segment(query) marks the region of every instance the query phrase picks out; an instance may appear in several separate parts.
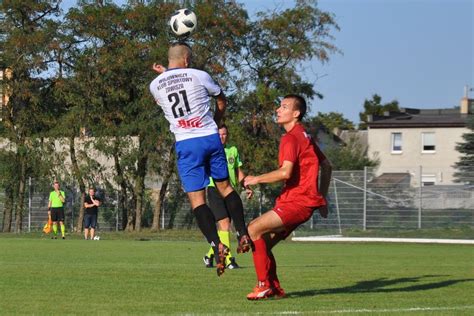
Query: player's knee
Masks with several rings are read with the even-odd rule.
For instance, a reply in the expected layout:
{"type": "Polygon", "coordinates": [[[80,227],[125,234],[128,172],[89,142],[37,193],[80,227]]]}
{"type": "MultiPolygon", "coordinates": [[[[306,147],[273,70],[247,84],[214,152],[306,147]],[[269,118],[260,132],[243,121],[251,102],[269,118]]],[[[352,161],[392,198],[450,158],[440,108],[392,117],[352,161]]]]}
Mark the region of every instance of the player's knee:
{"type": "Polygon", "coordinates": [[[229,181],[225,180],[227,181],[216,182],[216,186],[218,190],[222,197],[224,197],[224,198],[233,191],[232,187],[230,185],[229,181]]]}
{"type": "Polygon", "coordinates": [[[218,222],[219,230],[224,231],[230,231],[230,219],[228,218],[224,218],[226,219],[223,219],[218,222]]]}
{"type": "Polygon", "coordinates": [[[247,229],[250,237],[253,241],[257,240],[261,238],[262,234],[259,230],[258,227],[255,222],[251,222],[248,226],[248,228],[247,229]]]}

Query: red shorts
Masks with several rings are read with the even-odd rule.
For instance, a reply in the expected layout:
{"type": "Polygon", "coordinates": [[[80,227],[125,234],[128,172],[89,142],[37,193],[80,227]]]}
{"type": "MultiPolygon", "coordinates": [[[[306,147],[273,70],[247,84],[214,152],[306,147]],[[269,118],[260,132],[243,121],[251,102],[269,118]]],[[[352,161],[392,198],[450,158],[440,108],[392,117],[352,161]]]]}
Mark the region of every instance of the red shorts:
{"type": "Polygon", "coordinates": [[[285,228],[284,237],[288,237],[291,233],[294,230],[300,225],[310,219],[314,212],[315,208],[304,207],[293,203],[278,203],[274,206],[273,211],[280,217],[285,228]]]}

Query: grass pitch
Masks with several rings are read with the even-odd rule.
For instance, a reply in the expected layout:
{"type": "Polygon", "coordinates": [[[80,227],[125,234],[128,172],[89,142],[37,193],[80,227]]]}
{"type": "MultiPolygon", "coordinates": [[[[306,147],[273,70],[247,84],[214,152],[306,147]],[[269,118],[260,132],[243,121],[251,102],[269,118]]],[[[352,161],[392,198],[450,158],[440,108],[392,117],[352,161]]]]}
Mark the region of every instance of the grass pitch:
{"type": "Polygon", "coordinates": [[[236,260],[243,268],[228,271],[219,279],[214,269],[203,268],[202,257],[208,249],[203,241],[167,241],[128,239],[108,240],[105,234],[100,241],[87,241],[78,239],[54,240],[43,238],[0,238],[0,315],[23,314],[53,315],[76,314],[110,315],[123,314],[249,314],[369,314],[398,315],[402,313],[433,315],[474,315],[474,247],[465,245],[369,244],[345,244],[285,242],[275,248],[281,282],[288,294],[286,299],[250,302],[244,296],[254,288],[256,278],[250,254],[238,255],[236,260]]]}

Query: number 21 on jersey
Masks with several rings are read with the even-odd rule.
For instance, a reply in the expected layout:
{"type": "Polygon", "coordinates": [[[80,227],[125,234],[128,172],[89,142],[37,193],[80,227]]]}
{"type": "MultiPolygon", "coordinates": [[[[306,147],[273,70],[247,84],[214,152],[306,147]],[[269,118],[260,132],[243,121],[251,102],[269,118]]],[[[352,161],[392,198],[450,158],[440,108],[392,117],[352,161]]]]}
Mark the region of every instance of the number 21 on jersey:
{"type": "Polygon", "coordinates": [[[186,115],[191,113],[191,111],[187,97],[186,91],[184,90],[180,90],[180,91],[172,93],[168,95],[168,99],[172,104],[171,109],[172,107],[173,116],[176,118],[182,117],[186,115]]]}

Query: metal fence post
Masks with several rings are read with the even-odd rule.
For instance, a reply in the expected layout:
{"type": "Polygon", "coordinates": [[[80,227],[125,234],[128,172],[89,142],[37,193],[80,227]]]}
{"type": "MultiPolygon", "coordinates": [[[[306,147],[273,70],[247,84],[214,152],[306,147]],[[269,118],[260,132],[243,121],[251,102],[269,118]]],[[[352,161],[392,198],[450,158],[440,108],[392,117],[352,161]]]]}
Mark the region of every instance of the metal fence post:
{"type": "Polygon", "coordinates": [[[31,232],[31,220],[32,204],[32,200],[31,187],[32,189],[31,181],[31,177],[29,177],[28,185],[29,185],[28,203],[28,232],[31,232]]]}
{"type": "Polygon", "coordinates": [[[422,167],[420,164],[419,169],[419,199],[418,216],[418,229],[421,229],[421,221],[422,203],[422,167]]]}
{"type": "Polygon", "coordinates": [[[341,220],[340,217],[339,204],[337,192],[336,183],[336,178],[333,177],[331,181],[332,181],[334,188],[334,194],[336,207],[337,221],[339,229],[339,235],[342,236],[341,220]]]}
{"type": "Polygon", "coordinates": [[[363,228],[364,232],[366,230],[367,222],[367,166],[364,166],[364,171],[363,182],[364,180],[363,191],[363,228]]]}
{"type": "Polygon", "coordinates": [[[116,207],[115,205],[116,213],[116,231],[118,231],[119,223],[119,192],[120,191],[116,190],[116,207]]]}
{"type": "Polygon", "coordinates": [[[71,193],[72,197],[71,202],[71,212],[72,216],[71,221],[72,225],[71,226],[71,231],[74,231],[74,207],[75,191],[76,189],[73,184],[71,188],[71,193]]]}
{"type": "Polygon", "coordinates": [[[165,208],[166,200],[164,196],[162,203],[161,210],[161,229],[164,230],[165,226],[165,208]]]}

